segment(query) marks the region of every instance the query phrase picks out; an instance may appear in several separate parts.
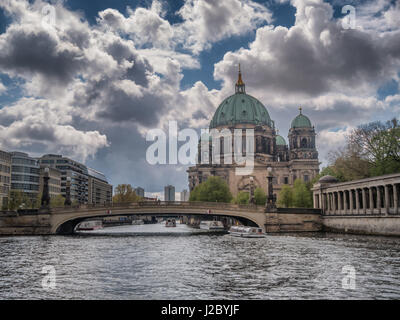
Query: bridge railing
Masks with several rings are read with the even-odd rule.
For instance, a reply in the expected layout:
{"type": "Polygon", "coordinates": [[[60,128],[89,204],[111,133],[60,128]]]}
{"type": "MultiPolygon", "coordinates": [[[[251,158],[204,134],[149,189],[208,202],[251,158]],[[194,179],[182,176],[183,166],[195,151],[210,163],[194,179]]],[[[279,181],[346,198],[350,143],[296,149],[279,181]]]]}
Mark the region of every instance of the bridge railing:
{"type": "Polygon", "coordinates": [[[87,204],[83,205],[78,205],[66,207],[53,208],[53,212],[75,209],[77,210],[84,209],[102,209],[109,210],[116,209],[148,207],[189,207],[216,208],[220,209],[247,210],[256,211],[263,210],[265,206],[249,205],[241,205],[229,203],[215,202],[191,202],[169,201],[142,201],[144,202],[122,203],[114,203],[106,205],[87,204]]]}

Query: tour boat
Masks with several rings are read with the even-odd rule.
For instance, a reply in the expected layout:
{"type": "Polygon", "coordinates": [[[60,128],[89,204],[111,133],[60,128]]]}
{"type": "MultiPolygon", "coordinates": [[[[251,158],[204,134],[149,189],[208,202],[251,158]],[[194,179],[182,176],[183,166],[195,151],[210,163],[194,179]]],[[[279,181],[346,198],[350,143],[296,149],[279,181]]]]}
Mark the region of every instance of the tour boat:
{"type": "Polygon", "coordinates": [[[142,220],[133,220],[132,223],[132,225],[144,225],[144,221],[142,220]]]}
{"type": "Polygon", "coordinates": [[[79,224],[77,228],[77,231],[91,231],[101,229],[103,228],[103,225],[101,220],[97,220],[93,221],[85,221],[79,224]]]}
{"type": "Polygon", "coordinates": [[[222,231],[225,229],[224,226],[221,221],[202,221],[200,224],[200,229],[204,230],[215,231],[222,231]]]}
{"type": "Polygon", "coordinates": [[[165,224],[165,227],[176,227],[176,220],[174,219],[168,219],[165,224]]]}
{"type": "Polygon", "coordinates": [[[261,228],[252,227],[238,226],[232,226],[229,231],[229,234],[236,237],[251,238],[260,238],[265,237],[265,234],[263,233],[261,228]]]}

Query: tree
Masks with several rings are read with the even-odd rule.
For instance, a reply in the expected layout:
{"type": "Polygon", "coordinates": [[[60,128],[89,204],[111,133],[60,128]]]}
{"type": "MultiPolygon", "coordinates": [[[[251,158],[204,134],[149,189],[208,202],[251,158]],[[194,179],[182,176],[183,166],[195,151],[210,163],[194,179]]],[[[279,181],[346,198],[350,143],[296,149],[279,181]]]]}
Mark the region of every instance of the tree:
{"type": "Polygon", "coordinates": [[[393,119],[385,123],[378,121],[362,125],[353,130],[347,137],[347,144],[342,148],[331,153],[330,158],[331,168],[334,173],[333,175],[340,181],[350,181],[380,175],[395,173],[400,171],[400,123],[397,119],[393,119]]]}
{"type": "Polygon", "coordinates": [[[9,209],[12,210],[25,209],[30,207],[30,202],[28,198],[24,193],[19,190],[14,190],[10,192],[9,205],[9,209]]]}
{"type": "Polygon", "coordinates": [[[233,203],[236,204],[241,204],[246,205],[244,204],[249,204],[250,196],[250,194],[249,193],[244,191],[240,191],[237,195],[233,200],[233,203]]]}
{"type": "Polygon", "coordinates": [[[50,206],[51,208],[64,207],[65,199],[62,195],[58,195],[50,199],[50,206]]]}
{"type": "Polygon", "coordinates": [[[266,204],[266,200],[267,198],[266,194],[262,188],[256,188],[254,195],[255,203],[257,205],[264,205],[266,204]]]}
{"type": "Polygon", "coordinates": [[[130,184],[119,184],[115,189],[115,194],[113,197],[113,202],[116,203],[126,203],[139,202],[141,199],[141,197],[137,196],[134,190],[130,184]]]}
{"type": "Polygon", "coordinates": [[[232,195],[226,182],[222,178],[218,177],[211,176],[204,182],[200,184],[194,188],[190,195],[190,201],[192,202],[196,201],[203,202],[218,202],[229,203],[232,199],[232,195]]]}
{"type": "Polygon", "coordinates": [[[293,189],[288,185],[284,185],[281,190],[278,197],[278,205],[285,208],[288,208],[293,206],[293,189]]]}
{"type": "Polygon", "coordinates": [[[310,190],[307,186],[302,180],[298,179],[294,182],[293,191],[293,206],[299,208],[311,208],[313,207],[312,198],[312,194],[310,190]]]}

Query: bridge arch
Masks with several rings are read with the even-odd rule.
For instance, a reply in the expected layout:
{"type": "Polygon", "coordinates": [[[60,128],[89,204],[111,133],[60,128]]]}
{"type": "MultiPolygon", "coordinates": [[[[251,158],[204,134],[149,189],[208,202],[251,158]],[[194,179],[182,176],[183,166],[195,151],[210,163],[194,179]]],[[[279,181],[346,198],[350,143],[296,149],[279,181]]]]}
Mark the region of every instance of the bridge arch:
{"type": "Polygon", "coordinates": [[[77,224],[87,219],[100,218],[114,216],[133,216],[137,215],[144,216],[157,216],[161,217],[178,216],[198,216],[213,217],[215,216],[235,218],[242,221],[249,221],[265,231],[266,215],[263,207],[235,205],[231,204],[197,203],[188,203],[181,202],[167,203],[163,202],[161,203],[153,203],[121,205],[115,205],[108,207],[95,207],[83,206],[79,208],[72,208],[55,210],[51,216],[51,230],[52,234],[72,234],[77,224]]]}

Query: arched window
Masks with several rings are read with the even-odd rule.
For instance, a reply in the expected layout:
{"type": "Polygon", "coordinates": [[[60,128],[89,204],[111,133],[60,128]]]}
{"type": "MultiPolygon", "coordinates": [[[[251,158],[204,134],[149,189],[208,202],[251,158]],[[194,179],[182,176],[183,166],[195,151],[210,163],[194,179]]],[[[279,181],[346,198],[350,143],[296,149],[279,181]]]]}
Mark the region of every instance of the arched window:
{"type": "Polygon", "coordinates": [[[301,141],[301,148],[307,148],[308,143],[306,138],[303,138],[301,141]]]}

